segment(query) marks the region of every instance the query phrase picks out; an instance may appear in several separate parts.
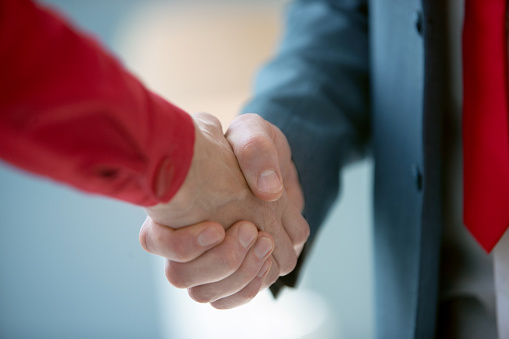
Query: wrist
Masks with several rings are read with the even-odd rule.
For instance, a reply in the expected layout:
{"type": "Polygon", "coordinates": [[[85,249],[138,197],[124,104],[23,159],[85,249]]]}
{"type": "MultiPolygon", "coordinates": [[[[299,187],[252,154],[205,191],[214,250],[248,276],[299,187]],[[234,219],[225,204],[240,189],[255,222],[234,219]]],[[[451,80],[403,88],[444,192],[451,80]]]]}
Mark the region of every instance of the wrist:
{"type": "Polygon", "coordinates": [[[195,130],[195,137],[194,150],[190,168],[182,185],[176,194],[168,203],[157,205],[147,210],[150,216],[159,223],[176,228],[185,226],[206,220],[219,222],[226,228],[236,221],[233,216],[243,203],[247,204],[246,199],[250,192],[231,147],[225,138],[219,121],[213,116],[206,114],[198,114],[194,116],[195,130]]]}

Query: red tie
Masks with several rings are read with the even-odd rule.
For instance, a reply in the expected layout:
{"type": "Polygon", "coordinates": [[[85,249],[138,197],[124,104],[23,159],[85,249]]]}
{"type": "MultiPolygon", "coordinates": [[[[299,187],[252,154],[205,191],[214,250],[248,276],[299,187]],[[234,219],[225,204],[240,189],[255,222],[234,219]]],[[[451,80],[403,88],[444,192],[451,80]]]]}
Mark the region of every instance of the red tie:
{"type": "Polygon", "coordinates": [[[508,63],[506,29],[506,0],[466,0],[463,36],[463,82],[464,86],[463,115],[464,181],[464,222],[472,234],[486,251],[490,252],[509,226],[509,140],[508,131],[509,127],[508,116],[508,63]]]}

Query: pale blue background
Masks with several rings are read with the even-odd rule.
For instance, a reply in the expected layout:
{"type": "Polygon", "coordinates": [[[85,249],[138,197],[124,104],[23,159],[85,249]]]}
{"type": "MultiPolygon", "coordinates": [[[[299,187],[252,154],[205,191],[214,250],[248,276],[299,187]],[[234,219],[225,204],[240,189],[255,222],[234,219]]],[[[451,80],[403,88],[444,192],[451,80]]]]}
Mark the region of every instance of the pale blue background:
{"type": "MultiPolygon", "coordinates": [[[[145,215],[140,208],[103,198],[85,195],[63,186],[22,173],[0,162],[0,338],[163,338],[162,322],[171,327],[171,314],[162,320],[160,309],[160,297],[154,280],[163,275],[162,266],[154,266],[154,259],[143,251],[138,243],[138,232],[145,215]]],[[[372,338],[372,294],[370,209],[371,177],[371,163],[364,163],[347,171],[341,207],[333,212],[315,244],[315,248],[306,267],[301,287],[317,291],[329,304],[331,326],[338,326],[337,335],[349,339],[372,338]]],[[[137,2],[133,0],[83,1],[53,0],[48,2],[55,4],[80,25],[95,34],[115,52],[116,25],[137,2]]],[[[189,326],[198,326],[190,318],[189,326]]]]}

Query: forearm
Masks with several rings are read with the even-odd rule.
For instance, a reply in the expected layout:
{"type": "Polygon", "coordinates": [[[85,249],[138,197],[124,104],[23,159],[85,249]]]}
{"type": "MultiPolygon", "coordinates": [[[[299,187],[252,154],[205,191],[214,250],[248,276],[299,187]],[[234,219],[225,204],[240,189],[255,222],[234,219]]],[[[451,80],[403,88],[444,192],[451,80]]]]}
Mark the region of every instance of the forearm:
{"type": "Polygon", "coordinates": [[[176,192],[184,180],[190,165],[193,152],[194,126],[191,119],[186,113],[149,91],[94,41],[71,28],[64,20],[28,1],[2,1],[0,9],[0,65],[2,77],[0,87],[0,157],[21,168],[71,185],[85,191],[102,194],[141,205],[150,205],[169,200],[176,192]]]}

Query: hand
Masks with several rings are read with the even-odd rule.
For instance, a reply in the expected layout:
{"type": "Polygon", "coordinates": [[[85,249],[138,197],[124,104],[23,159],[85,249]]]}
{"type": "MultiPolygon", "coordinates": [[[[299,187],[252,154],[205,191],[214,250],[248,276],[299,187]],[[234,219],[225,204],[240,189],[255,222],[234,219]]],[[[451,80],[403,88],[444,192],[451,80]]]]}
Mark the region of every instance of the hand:
{"type": "Polygon", "coordinates": [[[191,166],[187,176],[181,188],[169,203],[160,204],[146,209],[148,214],[155,222],[175,228],[179,228],[207,220],[218,222],[226,229],[239,220],[248,220],[255,224],[257,228],[268,233],[273,236],[276,245],[273,254],[275,261],[272,268],[282,275],[288,274],[295,266],[297,259],[296,253],[292,250],[295,244],[301,247],[307,238],[307,224],[296,207],[288,203],[288,199],[284,190],[278,200],[273,202],[263,201],[254,196],[246,182],[230,145],[223,135],[219,120],[208,114],[201,113],[194,116],[196,126],[194,154],[191,166]],[[284,227],[285,224],[292,227],[284,227]]]}
{"type": "MultiPolygon", "coordinates": [[[[279,275],[284,275],[293,269],[298,255],[309,233],[308,225],[299,213],[303,203],[302,195],[298,183],[295,169],[291,163],[288,144],[281,160],[283,176],[289,178],[292,199],[297,202],[297,207],[289,203],[280,181],[275,190],[262,197],[268,200],[280,198],[277,202],[265,203],[255,198],[247,188],[243,180],[222,180],[218,177],[212,182],[205,181],[205,175],[194,177],[199,167],[205,174],[224,173],[235,174],[236,159],[232,156],[229,146],[222,137],[220,125],[213,117],[202,115],[197,117],[197,124],[201,129],[197,132],[195,158],[188,177],[181,190],[170,204],[158,206],[149,210],[149,214],[154,215],[157,221],[176,227],[192,222],[193,218],[199,218],[220,220],[226,229],[228,222],[224,221],[232,218],[232,214],[240,214],[239,218],[254,220],[259,227],[266,230],[275,237],[276,249],[274,256],[275,260],[267,260],[267,264],[260,269],[260,263],[250,265],[243,263],[240,269],[230,276],[231,272],[226,274],[216,270],[218,276],[212,279],[222,279],[219,285],[207,284],[195,286],[204,282],[210,282],[212,278],[205,271],[193,272],[206,279],[187,277],[182,273],[186,267],[204,267],[199,264],[172,265],[171,257],[168,262],[167,273],[169,281],[182,287],[190,287],[190,295],[200,301],[212,301],[211,292],[225,289],[223,297],[212,303],[216,307],[232,307],[253,297],[251,290],[257,292],[259,288],[259,281],[249,281],[254,274],[236,274],[245,271],[245,266],[251,271],[256,268],[255,274],[270,266],[270,272],[265,280],[265,286],[272,284],[279,275]],[[200,154],[199,150],[208,149],[199,146],[201,131],[212,140],[210,151],[200,154]],[[221,151],[217,157],[211,156],[219,144],[221,151]],[[196,188],[202,188],[202,195],[196,196],[189,192],[197,192],[196,188]],[[211,206],[210,201],[217,202],[219,206],[211,206]],[[238,286],[245,286],[239,293],[238,286]],[[202,159],[211,159],[204,163],[202,159]],[[240,279],[245,281],[239,285],[240,279]],[[252,209],[245,209],[247,205],[252,209]]],[[[251,247],[241,247],[235,248],[229,245],[235,241],[226,242],[213,251],[194,260],[207,262],[206,258],[218,258],[210,262],[219,262],[222,258],[217,254],[224,253],[237,258],[228,262],[235,263],[229,268],[239,268],[239,258],[247,260],[255,256],[244,253],[251,247]]],[[[272,125],[264,124],[272,133],[274,144],[279,148],[287,142],[283,134],[272,125]]],[[[139,237],[141,242],[157,228],[152,225],[161,226],[149,220],[150,227],[143,227],[139,237]]],[[[256,253],[258,246],[268,234],[260,233],[259,238],[252,251],[256,253]]],[[[236,138],[243,141],[243,133],[231,133],[231,142],[235,143],[236,138]]],[[[165,256],[164,251],[145,247],[148,251],[165,256]]],[[[244,151],[252,147],[241,147],[238,153],[246,158],[244,151]]],[[[256,146],[258,138],[253,138],[248,146],[256,146]]],[[[280,173],[277,162],[274,169],[280,173]]],[[[243,167],[250,170],[249,162],[243,167]]],[[[231,232],[241,235],[235,228],[231,232]]],[[[265,122],[259,116],[257,122],[265,122]]],[[[261,185],[262,191],[266,186],[261,185]]],[[[162,239],[156,236],[151,238],[162,239]]],[[[259,258],[250,262],[256,262],[259,258]]],[[[276,148],[270,150],[275,152],[276,148]]]]}
{"type": "MultiPolygon", "coordinates": [[[[291,151],[287,139],[280,129],[256,114],[245,114],[237,117],[231,124],[226,133],[226,137],[232,148],[245,178],[253,194],[266,201],[274,201],[280,198],[285,191],[289,200],[288,204],[293,213],[301,213],[304,207],[304,196],[299,181],[297,171],[291,157],[291,151]],[[277,178],[282,178],[284,189],[277,189],[277,178]]],[[[305,242],[294,242],[297,255],[299,255],[305,242]]],[[[297,229],[297,231],[301,231],[298,225],[284,224],[297,229]]],[[[306,222],[306,239],[309,235],[309,227],[306,222]]],[[[293,230],[287,230],[290,234],[293,230]]]]}
{"type": "Polygon", "coordinates": [[[246,222],[236,223],[225,232],[220,224],[209,221],[182,228],[176,230],[159,224],[148,217],[140,230],[140,241],[142,246],[146,251],[156,254],[165,258],[165,270],[168,281],[176,287],[185,288],[189,286],[189,295],[198,302],[210,302],[213,307],[222,309],[235,307],[243,304],[254,298],[259,291],[268,274],[272,261],[271,255],[273,247],[272,238],[264,232],[259,232],[253,224],[246,222]]]}

